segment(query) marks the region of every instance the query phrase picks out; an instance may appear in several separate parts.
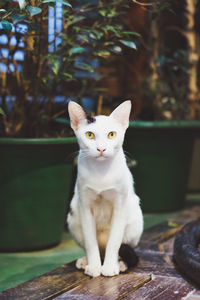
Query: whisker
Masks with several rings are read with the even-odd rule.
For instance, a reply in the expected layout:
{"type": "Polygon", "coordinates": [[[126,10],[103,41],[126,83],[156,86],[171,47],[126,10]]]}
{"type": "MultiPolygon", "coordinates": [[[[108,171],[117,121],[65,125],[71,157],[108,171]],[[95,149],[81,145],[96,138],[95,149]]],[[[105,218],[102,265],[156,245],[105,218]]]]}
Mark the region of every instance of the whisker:
{"type": "Polygon", "coordinates": [[[86,149],[81,149],[81,158],[85,158],[89,157],[89,151],[86,149]]]}
{"type": "Polygon", "coordinates": [[[133,159],[133,155],[129,152],[124,150],[124,153],[127,158],[133,159]]]}
{"type": "Polygon", "coordinates": [[[132,155],[133,154],[128,153],[130,152],[124,151],[125,156],[127,163],[128,167],[130,168],[128,169],[132,169],[136,167],[137,166],[137,162],[132,155]]]}
{"type": "Polygon", "coordinates": [[[89,157],[89,154],[84,154],[86,155],[82,155],[81,158],[85,158],[89,157]]]}

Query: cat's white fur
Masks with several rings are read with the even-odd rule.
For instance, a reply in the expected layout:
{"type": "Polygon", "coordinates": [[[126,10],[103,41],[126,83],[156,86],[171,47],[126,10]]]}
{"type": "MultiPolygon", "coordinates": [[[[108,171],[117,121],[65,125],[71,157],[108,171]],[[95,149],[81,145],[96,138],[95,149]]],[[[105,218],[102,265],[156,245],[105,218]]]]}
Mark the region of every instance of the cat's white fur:
{"type": "Polygon", "coordinates": [[[132,176],[127,166],[125,156],[122,148],[125,132],[129,123],[129,116],[131,108],[131,101],[125,101],[114,110],[110,116],[99,116],[95,117],[96,122],[88,123],[85,113],[81,106],[74,102],[70,102],[68,108],[70,117],[71,125],[77,137],[80,148],[78,159],[78,174],[73,198],[71,204],[71,211],[67,218],[69,229],[72,234],[79,245],[85,249],[86,257],[78,260],[76,264],[78,268],[85,268],[85,274],[95,277],[100,275],[109,276],[113,276],[119,274],[120,270],[126,269],[123,264],[119,263],[118,256],[119,249],[122,243],[128,244],[133,247],[137,245],[143,230],[143,219],[138,197],[135,193],[133,186],[133,181],[132,176]],[[105,256],[103,264],[101,266],[100,251],[101,249],[105,249],[105,256]],[[88,139],[85,134],[88,131],[94,132],[95,139],[88,139]],[[108,133],[114,131],[117,133],[115,138],[109,140],[108,133]]]}

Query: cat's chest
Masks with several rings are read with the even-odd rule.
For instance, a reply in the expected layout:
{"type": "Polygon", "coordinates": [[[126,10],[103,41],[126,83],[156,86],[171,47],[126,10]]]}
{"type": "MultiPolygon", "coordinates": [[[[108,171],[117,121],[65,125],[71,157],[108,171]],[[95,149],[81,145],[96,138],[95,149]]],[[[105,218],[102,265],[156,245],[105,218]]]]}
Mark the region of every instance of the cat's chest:
{"type": "Polygon", "coordinates": [[[86,195],[88,200],[92,202],[90,203],[96,203],[96,204],[104,202],[112,203],[115,198],[116,198],[117,192],[116,188],[115,188],[110,187],[106,189],[106,186],[102,187],[94,187],[94,188],[88,185],[87,184],[84,188],[85,194],[86,195]]]}
{"type": "Polygon", "coordinates": [[[96,177],[91,176],[85,183],[85,188],[90,190],[94,192],[92,193],[98,194],[105,198],[106,197],[107,197],[114,192],[115,189],[116,191],[117,185],[114,179],[115,178],[102,177],[104,178],[98,177],[94,178],[96,177]]]}
{"type": "Polygon", "coordinates": [[[97,230],[106,229],[106,228],[109,229],[110,227],[113,211],[114,204],[114,200],[112,197],[108,199],[107,197],[105,198],[104,196],[106,195],[101,194],[103,195],[98,195],[98,196],[95,201],[93,201],[90,203],[91,211],[95,219],[96,227],[97,225],[97,230]]]}
{"type": "Polygon", "coordinates": [[[124,181],[124,180],[126,176],[122,176],[122,169],[120,173],[119,168],[117,170],[113,169],[108,172],[101,170],[101,171],[94,169],[93,170],[87,169],[80,170],[78,178],[80,183],[80,187],[84,189],[88,189],[92,191],[97,194],[101,195],[102,197],[106,198],[110,197],[110,195],[119,190],[124,181]]]}

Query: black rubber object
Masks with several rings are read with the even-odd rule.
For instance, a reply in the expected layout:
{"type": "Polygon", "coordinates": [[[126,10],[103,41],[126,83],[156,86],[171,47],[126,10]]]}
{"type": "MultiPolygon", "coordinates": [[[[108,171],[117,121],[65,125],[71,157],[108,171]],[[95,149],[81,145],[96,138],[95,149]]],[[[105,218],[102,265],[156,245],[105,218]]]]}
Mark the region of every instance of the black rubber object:
{"type": "Polygon", "coordinates": [[[189,278],[195,282],[199,287],[200,285],[200,249],[198,249],[198,245],[200,242],[200,219],[198,219],[187,224],[178,232],[175,238],[174,245],[174,258],[175,262],[180,270],[182,272],[189,278]]]}

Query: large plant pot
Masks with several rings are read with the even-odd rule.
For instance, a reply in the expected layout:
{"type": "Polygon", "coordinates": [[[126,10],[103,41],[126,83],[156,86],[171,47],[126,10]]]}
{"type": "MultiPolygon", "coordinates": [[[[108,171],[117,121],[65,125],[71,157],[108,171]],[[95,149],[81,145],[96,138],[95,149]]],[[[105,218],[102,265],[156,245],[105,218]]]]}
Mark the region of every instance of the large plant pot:
{"type": "Polygon", "coordinates": [[[45,248],[59,243],[63,229],[65,219],[67,203],[69,196],[73,163],[73,159],[69,159],[71,153],[77,150],[76,142],[75,138],[57,139],[7,139],[2,138],[0,141],[0,251],[10,251],[29,250],[45,248]]]}
{"type": "Polygon", "coordinates": [[[135,187],[136,193],[140,196],[142,208],[146,212],[155,212],[174,211],[180,209],[184,206],[184,202],[192,153],[193,149],[194,140],[200,130],[200,121],[195,121],[167,122],[163,121],[159,122],[142,122],[136,121],[131,123],[126,135],[125,144],[125,150],[136,160],[136,166],[132,170],[135,183],[135,187]]]}

